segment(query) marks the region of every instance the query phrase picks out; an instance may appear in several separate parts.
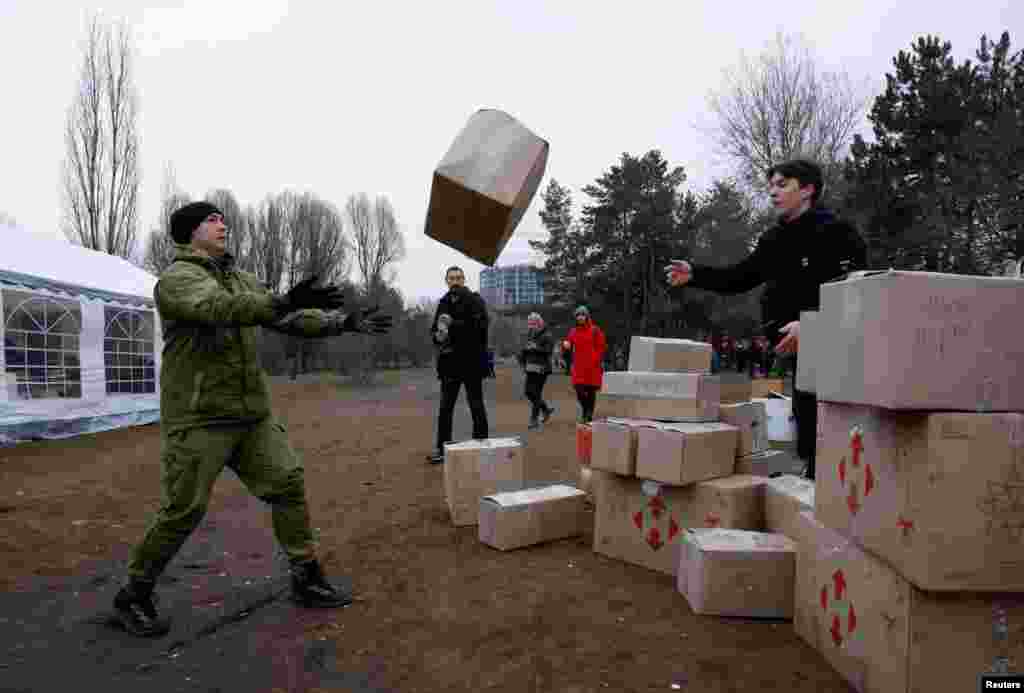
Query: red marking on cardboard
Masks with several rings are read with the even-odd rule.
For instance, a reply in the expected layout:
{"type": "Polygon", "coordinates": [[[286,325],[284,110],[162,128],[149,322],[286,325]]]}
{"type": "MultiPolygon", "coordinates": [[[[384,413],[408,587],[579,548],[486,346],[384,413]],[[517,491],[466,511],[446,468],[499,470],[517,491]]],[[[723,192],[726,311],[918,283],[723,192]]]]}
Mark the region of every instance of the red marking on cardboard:
{"type": "Polygon", "coordinates": [[[822,586],[820,593],[820,604],[823,611],[827,610],[828,602],[828,586],[822,586]]]}
{"type": "Polygon", "coordinates": [[[847,496],[847,505],[851,514],[856,514],[860,508],[860,503],[857,497],[857,486],[855,482],[850,484],[851,486],[847,496]]]}
{"type": "Polygon", "coordinates": [[[846,457],[841,457],[838,467],[839,474],[839,478],[842,484],[845,485],[846,469],[846,457]]]}
{"type": "Polygon", "coordinates": [[[633,513],[633,522],[635,526],[639,529],[643,529],[643,514],[640,510],[633,513]]]}
{"type": "Polygon", "coordinates": [[[843,638],[842,636],[839,616],[833,613],[832,624],[829,630],[832,635],[834,646],[839,647],[842,643],[843,638]]]}
{"type": "Polygon", "coordinates": [[[664,499],[659,495],[651,498],[648,504],[653,516],[656,520],[660,518],[661,513],[664,511],[665,507],[664,499]]]}
{"type": "Polygon", "coordinates": [[[668,538],[670,542],[679,534],[680,528],[674,517],[670,517],[668,534],[668,538]]]}
{"type": "Polygon", "coordinates": [[[909,536],[910,532],[913,528],[914,524],[912,520],[905,519],[901,514],[899,516],[896,523],[898,528],[901,529],[904,536],[909,536]]]}
{"type": "Polygon", "coordinates": [[[850,445],[852,454],[852,466],[856,468],[860,466],[860,455],[864,448],[862,435],[859,429],[856,426],[851,432],[851,441],[850,445]]]}
{"type": "Polygon", "coordinates": [[[834,587],[835,599],[838,600],[843,600],[843,595],[847,585],[842,569],[834,571],[832,578],[834,587]]]}
{"type": "Polygon", "coordinates": [[[662,547],[663,543],[661,539],[660,532],[657,527],[652,527],[649,531],[647,537],[647,542],[652,549],[656,551],[662,547]]]}
{"type": "Polygon", "coordinates": [[[865,467],[865,482],[864,495],[865,497],[869,495],[874,487],[874,477],[872,467],[868,462],[865,467]]]}

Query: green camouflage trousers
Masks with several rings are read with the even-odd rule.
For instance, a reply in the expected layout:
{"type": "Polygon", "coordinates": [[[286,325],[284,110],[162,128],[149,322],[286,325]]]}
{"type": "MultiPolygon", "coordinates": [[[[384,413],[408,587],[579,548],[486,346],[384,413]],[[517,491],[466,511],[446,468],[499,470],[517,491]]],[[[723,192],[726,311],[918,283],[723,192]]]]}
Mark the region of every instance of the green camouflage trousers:
{"type": "Polygon", "coordinates": [[[170,433],[161,432],[161,469],[162,503],[139,544],[134,548],[128,566],[129,576],[155,581],[204,517],[215,481],[226,466],[233,470],[252,493],[271,506],[274,533],[291,561],[314,558],[314,546],[305,494],[304,469],[288,442],[284,426],[268,417],[258,422],[204,426],[170,433]]]}

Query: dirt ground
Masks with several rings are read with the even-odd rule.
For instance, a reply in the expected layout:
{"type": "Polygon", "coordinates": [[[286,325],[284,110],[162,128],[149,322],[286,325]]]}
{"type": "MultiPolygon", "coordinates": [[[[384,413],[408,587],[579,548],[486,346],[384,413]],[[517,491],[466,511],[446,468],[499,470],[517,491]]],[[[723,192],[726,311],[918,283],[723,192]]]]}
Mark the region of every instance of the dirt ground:
{"type": "MultiPolygon", "coordinates": [[[[434,432],[439,389],[431,371],[382,374],[378,385],[362,389],[331,378],[274,384],[275,409],[304,460],[312,517],[327,575],[354,588],[358,601],[344,610],[309,612],[287,602],[286,567],[271,534],[269,513],[229,471],[219,479],[208,517],[169,568],[159,588],[160,607],[175,619],[171,635],[155,641],[140,641],[110,627],[107,614],[130,546],[139,538],[160,497],[157,425],[0,449],[0,691],[52,691],[73,683],[84,690],[209,691],[784,691],[845,692],[851,690],[820,656],[796,637],[790,623],[694,616],[670,577],[592,553],[592,535],[504,553],[479,544],[475,527],[453,528],[443,500],[443,468],[424,463],[434,432]]],[[[545,393],[560,409],[543,431],[527,434],[521,375],[515,369],[500,369],[491,394],[492,435],[521,435],[527,442],[531,477],[538,482],[575,482],[579,474],[574,452],[575,405],[566,376],[552,376],[545,393]]]]}

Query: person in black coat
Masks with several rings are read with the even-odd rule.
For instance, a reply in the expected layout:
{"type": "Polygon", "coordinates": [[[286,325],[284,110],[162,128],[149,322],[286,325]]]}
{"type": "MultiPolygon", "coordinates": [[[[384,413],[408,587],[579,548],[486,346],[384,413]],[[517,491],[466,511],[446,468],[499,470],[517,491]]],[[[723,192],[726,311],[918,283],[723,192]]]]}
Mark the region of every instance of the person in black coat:
{"type": "Polygon", "coordinates": [[[444,444],[452,441],[453,414],[461,387],[465,387],[473,424],[473,439],[486,439],[489,434],[488,420],[483,398],[482,381],[488,375],[487,348],[489,320],[485,302],[481,296],[465,287],[465,274],[461,268],[453,266],[446,271],[445,277],[449,290],[439,301],[431,330],[432,339],[438,350],[437,371],[441,386],[441,398],[435,450],[426,458],[435,465],[444,462],[444,444]]]}
{"type": "MultiPolygon", "coordinates": [[[[779,355],[796,355],[799,337],[799,312],[819,309],[819,288],[821,284],[838,279],[850,272],[867,269],[867,251],[865,243],[855,228],[818,204],[823,185],[823,178],[820,166],[808,160],[793,160],[773,167],[768,173],[769,188],[773,206],[779,214],[779,223],[761,236],[752,254],[734,266],[716,268],[674,259],[667,268],[669,284],[674,287],[690,286],[728,294],[745,292],[763,284],[768,284],[761,301],[766,336],[776,345],[775,350],[779,355]]],[[[797,452],[807,464],[807,476],[813,480],[815,473],[815,451],[817,404],[815,394],[794,389],[793,410],[797,426],[797,452]]]]}
{"type": "Polygon", "coordinates": [[[523,347],[519,355],[518,360],[525,373],[525,395],[531,406],[531,411],[528,428],[534,431],[548,421],[555,410],[545,402],[542,395],[544,386],[548,377],[552,372],[551,358],[554,347],[554,342],[540,314],[533,311],[527,318],[528,329],[523,347]]]}

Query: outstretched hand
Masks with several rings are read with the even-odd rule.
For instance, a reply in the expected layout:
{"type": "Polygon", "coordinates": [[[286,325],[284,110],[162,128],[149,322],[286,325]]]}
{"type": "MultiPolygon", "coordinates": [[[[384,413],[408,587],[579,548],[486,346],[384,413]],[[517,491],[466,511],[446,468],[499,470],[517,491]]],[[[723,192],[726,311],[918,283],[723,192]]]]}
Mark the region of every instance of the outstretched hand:
{"type": "Polygon", "coordinates": [[[677,287],[685,285],[690,281],[692,274],[692,267],[688,261],[672,259],[671,264],[664,267],[666,274],[666,279],[670,286],[677,287]]]}
{"type": "Polygon", "coordinates": [[[799,321],[793,321],[788,323],[779,330],[781,333],[786,335],[775,347],[776,353],[783,354],[792,354],[797,353],[799,342],[799,331],[800,325],[799,321]]]}
{"type": "Polygon", "coordinates": [[[318,309],[328,311],[340,309],[344,304],[343,292],[339,287],[332,285],[317,288],[313,286],[319,279],[319,275],[313,275],[296,284],[285,296],[292,308],[297,309],[318,309]]]}
{"type": "Polygon", "coordinates": [[[357,310],[347,316],[343,326],[345,330],[375,335],[383,335],[388,333],[392,327],[393,323],[393,318],[389,315],[377,315],[380,306],[376,306],[372,308],[362,311],[357,310]]]}

